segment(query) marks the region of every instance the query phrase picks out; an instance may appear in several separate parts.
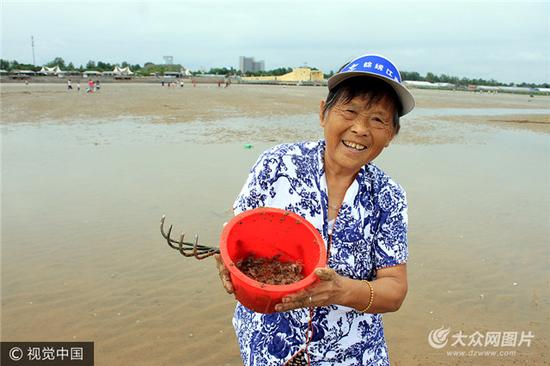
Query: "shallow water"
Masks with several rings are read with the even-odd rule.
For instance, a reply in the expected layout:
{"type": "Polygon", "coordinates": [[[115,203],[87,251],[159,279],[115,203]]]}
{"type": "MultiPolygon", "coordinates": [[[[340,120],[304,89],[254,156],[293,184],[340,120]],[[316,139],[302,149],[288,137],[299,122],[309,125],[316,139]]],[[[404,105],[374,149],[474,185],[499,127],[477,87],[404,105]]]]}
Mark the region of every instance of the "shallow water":
{"type": "MultiPolygon", "coordinates": [[[[145,119],[96,122],[23,124],[2,126],[2,340],[95,340],[97,364],[238,365],[240,361],[230,322],[234,301],[222,291],[212,259],[203,262],[182,258],[161,241],[158,226],[162,213],[178,232],[199,233],[203,244],[217,245],[221,225],[231,217],[231,205],[259,152],[279,142],[319,138],[321,132],[314,114],[286,118],[247,118],[177,124],[155,124],[145,119]],[[252,143],[253,149],[244,148],[245,143],[252,143]]],[[[547,134],[421,119],[436,114],[423,113],[404,122],[400,138],[375,162],[406,188],[408,194],[410,229],[409,294],[400,312],[384,316],[391,357],[395,365],[424,364],[479,364],[479,359],[454,359],[430,347],[426,339],[430,330],[444,326],[470,334],[476,331],[531,331],[536,335],[531,348],[519,348],[515,357],[483,359],[484,364],[510,364],[520,361],[549,362],[545,354],[549,333],[545,326],[550,319],[548,238],[550,234],[550,139],[547,134]]]]}

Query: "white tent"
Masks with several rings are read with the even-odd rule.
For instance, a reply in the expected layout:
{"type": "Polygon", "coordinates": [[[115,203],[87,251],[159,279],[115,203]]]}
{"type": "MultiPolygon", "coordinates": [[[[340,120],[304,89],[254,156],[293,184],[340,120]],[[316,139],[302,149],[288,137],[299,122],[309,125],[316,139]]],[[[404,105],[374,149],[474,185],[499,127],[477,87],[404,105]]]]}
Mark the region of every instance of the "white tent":
{"type": "Polygon", "coordinates": [[[117,66],[116,65],[112,73],[115,75],[132,75],[135,73],[133,72],[132,72],[128,66],[123,68],[117,66]]]}
{"type": "Polygon", "coordinates": [[[47,67],[43,66],[39,72],[40,73],[47,75],[57,75],[66,73],[66,71],[61,70],[59,66],[57,65],[53,67],[47,67]]]}

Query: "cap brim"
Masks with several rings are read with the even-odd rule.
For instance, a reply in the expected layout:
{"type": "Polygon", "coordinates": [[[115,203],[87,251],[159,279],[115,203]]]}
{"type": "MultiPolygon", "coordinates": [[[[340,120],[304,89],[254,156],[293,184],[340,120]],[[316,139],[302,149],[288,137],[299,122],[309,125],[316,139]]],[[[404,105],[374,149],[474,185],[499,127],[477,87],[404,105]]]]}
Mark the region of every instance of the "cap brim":
{"type": "Polygon", "coordinates": [[[415,106],[415,102],[414,98],[407,88],[401,84],[393,80],[380,76],[376,74],[364,72],[346,72],[333,75],[328,80],[328,87],[330,91],[345,80],[355,77],[370,77],[379,79],[389,84],[395,91],[401,103],[402,109],[399,114],[399,117],[403,116],[411,111],[415,106]]]}

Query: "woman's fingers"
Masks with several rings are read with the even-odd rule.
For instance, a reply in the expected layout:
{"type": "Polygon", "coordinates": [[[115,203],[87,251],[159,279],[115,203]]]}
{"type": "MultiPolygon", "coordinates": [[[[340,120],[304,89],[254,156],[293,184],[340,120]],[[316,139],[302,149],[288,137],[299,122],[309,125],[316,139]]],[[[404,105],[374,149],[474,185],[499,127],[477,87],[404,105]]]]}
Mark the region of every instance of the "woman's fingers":
{"type": "Polygon", "coordinates": [[[276,305],[275,310],[278,311],[286,311],[300,308],[304,308],[320,306],[324,306],[328,304],[328,299],[326,295],[322,293],[318,294],[311,292],[303,292],[299,294],[285,296],[282,300],[282,303],[276,305]]]}
{"type": "Polygon", "coordinates": [[[286,311],[294,309],[307,307],[326,306],[332,304],[338,303],[339,295],[341,288],[341,279],[337,273],[331,268],[316,268],[315,273],[321,281],[317,283],[305,290],[284,297],[281,303],[276,306],[276,311],[286,311]]]}
{"type": "Polygon", "coordinates": [[[216,261],[216,266],[219,271],[221,269],[219,268],[225,267],[221,259],[221,255],[219,254],[214,254],[214,257],[216,261]]]}
{"type": "Polygon", "coordinates": [[[324,281],[331,281],[335,279],[337,275],[337,274],[333,269],[324,267],[326,268],[317,268],[315,269],[315,273],[320,280],[324,281]]]}
{"type": "Polygon", "coordinates": [[[285,298],[282,303],[276,305],[275,308],[276,311],[284,312],[285,311],[312,306],[312,307],[315,306],[313,302],[313,297],[310,302],[308,298],[285,298]]]}
{"type": "Polygon", "coordinates": [[[219,272],[219,276],[222,282],[223,287],[225,288],[226,292],[230,294],[234,292],[233,285],[232,285],[229,272],[223,263],[219,254],[215,254],[214,257],[216,261],[216,265],[219,272]]]}

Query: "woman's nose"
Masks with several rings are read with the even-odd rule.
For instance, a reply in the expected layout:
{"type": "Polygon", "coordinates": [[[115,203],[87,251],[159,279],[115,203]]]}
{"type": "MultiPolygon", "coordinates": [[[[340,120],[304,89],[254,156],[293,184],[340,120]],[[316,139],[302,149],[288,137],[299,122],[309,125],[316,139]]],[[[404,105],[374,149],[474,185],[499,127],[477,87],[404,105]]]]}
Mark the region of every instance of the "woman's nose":
{"type": "Polygon", "coordinates": [[[368,121],[366,118],[358,117],[354,122],[351,128],[351,132],[360,136],[367,136],[370,132],[370,126],[368,121]]]}

